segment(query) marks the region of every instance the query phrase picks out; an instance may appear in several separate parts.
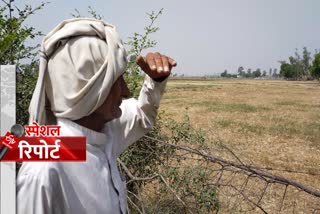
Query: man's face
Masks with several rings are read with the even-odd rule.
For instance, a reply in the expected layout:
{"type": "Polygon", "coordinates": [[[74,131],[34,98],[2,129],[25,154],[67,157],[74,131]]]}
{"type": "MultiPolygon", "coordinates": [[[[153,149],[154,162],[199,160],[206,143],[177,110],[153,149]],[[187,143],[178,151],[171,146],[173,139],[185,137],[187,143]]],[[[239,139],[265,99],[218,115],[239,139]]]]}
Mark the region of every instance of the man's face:
{"type": "Polygon", "coordinates": [[[106,122],[110,121],[121,116],[122,112],[120,108],[121,103],[123,98],[125,98],[129,97],[130,93],[130,92],[126,84],[122,75],[121,75],[113,85],[108,96],[105,101],[95,112],[99,117],[101,116],[104,120],[106,122]]]}

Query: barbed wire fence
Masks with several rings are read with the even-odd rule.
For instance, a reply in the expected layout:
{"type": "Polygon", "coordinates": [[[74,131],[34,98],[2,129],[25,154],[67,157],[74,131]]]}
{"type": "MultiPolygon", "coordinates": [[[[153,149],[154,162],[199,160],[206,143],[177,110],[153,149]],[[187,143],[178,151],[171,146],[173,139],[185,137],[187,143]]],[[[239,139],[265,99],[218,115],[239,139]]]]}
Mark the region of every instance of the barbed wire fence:
{"type": "Polygon", "coordinates": [[[146,136],[137,143],[149,146],[148,154],[161,156],[159,152],[165,153],[165,158],[159,160],[154,168],[148,172],[148,176],[136,176],[135,173],[139,175],[136,170],[131,171],[123,161],[119,160],[120,166],[127,176],[127,184],[136,186],[135,191],[128,191],[130,209],[132,213],[217,213],[221,212],[270,213],[293,213],[297,212],[310,213],[316,213],[320,212],[320,193],[319,189],[298,182],[293,179],[279,175],[279,173],[289,175],[294,174],[302,174],[318,178],[320,173],[311,173],[304,171],[299,171],[267,167],[263,168],[245,163],[230,149],[226,145],[220,144],[220,148],[227,152],[233,160],[230,160],[216,156],[206,146],[187,142],[184,145],[180,139],[162,140],[153,136],[146,136]]]}

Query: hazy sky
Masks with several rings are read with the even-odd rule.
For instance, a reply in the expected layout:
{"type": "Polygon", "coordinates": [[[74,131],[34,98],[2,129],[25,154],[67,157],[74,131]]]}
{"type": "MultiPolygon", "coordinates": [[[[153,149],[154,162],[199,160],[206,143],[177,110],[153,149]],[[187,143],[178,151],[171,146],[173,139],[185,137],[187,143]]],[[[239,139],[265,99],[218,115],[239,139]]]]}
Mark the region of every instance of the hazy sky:
{"type": "MultiPolygon", "coordinates": [[[[115,25],[124,41],[135,32],[143,32],[143,28],[148,22],[146,13],[164,8],[164,14],[155,22],[161,29],[152,37],[158,41],[157,48],[149,50],[162,52],[173,57],[179,63],[174,72],[178,74],[195,75],[214,74],[221,73],[226,69],[230,72],[235,72],[241,64],[245,69],[250,68],[254,69],[259,68],[269,70],[270,67],[279,68],[278,60],[285,60],[294,53],[296,47],[301,50],[304,45],[314,54],[314,49],[320,49],[320,15],[319,11],[320,5],[320,0],[199,0],[195,1],[171,0],[154,1],[148,0],[125,1],[121,0],[100,0],[94,1],[72,0],[65,1],[59,0],[53,0],[43,10],[39,11],[29,20],[29,24],[46,33],[64,19],[70,18],[74,8],[78,9],[82,15],[87,15],[87,8],[90,4],[98,13],[104,16],[104,20],[115,25]]],[[[34,5],[42,1],[36,0],[14,1],[21,5],[26,3],[34,5]]]]}

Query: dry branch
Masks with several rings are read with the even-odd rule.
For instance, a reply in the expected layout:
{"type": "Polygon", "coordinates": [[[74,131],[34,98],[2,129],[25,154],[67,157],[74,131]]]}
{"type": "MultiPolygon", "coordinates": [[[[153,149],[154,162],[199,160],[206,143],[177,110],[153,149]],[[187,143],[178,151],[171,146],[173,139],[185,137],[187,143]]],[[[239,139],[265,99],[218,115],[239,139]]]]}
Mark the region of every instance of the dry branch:
{"type": "MultiPolygon", "coordinates": [[[[175,191],[171,187],[162,175],[158,174],[156,174],[150,177],[142,178],[133,176],[129,169],[128,169],[122,161],[118,158],[117,160],[123,169],[130,178],[131,180],[126,183],[129,183],[135,181],[141,181],[154,180],[155,178],[159,178],[173,194],[177,199],[184,207],[188,208],[188,207],[186,204],[175,191]]],[[[189,213],[193,213],[192,212],[188,209],[189,213]]],[[[140,200],[140,198],[136,196],[139,200],[140,200]]],[[[146,213],[144,211],[144,209],[142,213],[146,213]]]]}
{"type": "Polygon", "coordinates": [[[144,136],[149,139],[173,148],[189,152],[200,156],[212,162],[221,164],[222,165],[226,166],[230,166],[243,170],[244,172],[251,173],[256,176],[259,177],[269,183],[276,183],[280,184],[294,187],[300,190],[316,197],[320,197],[320,192],[317,190],[306,186],[298,182],[279,176],[260,170],[256,169],[258,168],[246,165],[241,162],[239,164],[235,162],[226,160],[218,157],[211,154],[207,154],[198,150],[184,146],[177,145],[173,144],[147,136],[144,136]]]}

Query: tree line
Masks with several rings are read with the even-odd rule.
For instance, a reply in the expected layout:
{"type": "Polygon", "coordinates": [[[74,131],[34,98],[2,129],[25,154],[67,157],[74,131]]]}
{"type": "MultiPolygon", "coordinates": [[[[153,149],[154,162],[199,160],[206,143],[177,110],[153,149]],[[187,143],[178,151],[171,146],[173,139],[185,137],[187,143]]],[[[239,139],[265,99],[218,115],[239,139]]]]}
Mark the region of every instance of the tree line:
{"type": "Polygon", "coordinates": [[[289,56],[288,61],[284,60],[279,61],[280,65],[280,72],[275,68],[270,68],[268,72],[265,70],[261,71],[260,67],[253,71],[249,67],[246,71],[243,66],[239,66],[237,70],[237,74],[232,74],[225,70],[220,75],[221,77],[226,78],[277,78],[281,77],[287,80],[311,80],[318,79],[319,81],[320,75],[320,53],[316,50],[314,55],[312,58],[311,54],[306,47],[303,47],[301,55],[297,48],[295,51],[294,56],[289,56]]]}
{"type": "Polygon", "coordinates": [[[262,71],[260,68],[255,69],[257,70],[253,70],[250,68],[249,67],[246,71],[243,66],[239,66],[237,70],[237,74],[232,74],[227,72],[229,71],[225,70],[224,71],[224,72],[220,74],[221,77],[228,78],[258,78],[262,77],[264,78],[269,77],[276,78],[280,76],[277,69],[275,68],[270,68],[268,72],[265,70],[262,71]]]}
{"type": "Polygon", "coordinates": [[[316,50],[313,58],[312,59],[311,52],[308,51],[306,47],[303,47],[302,53],[302,57],[299,53],[297,48],[293,56],[288,57],[288,62],[284,60],[285,61],[280,61],[281,66],[280,67],[280,75],[286,79],[295,80],[306,80],[319,79],[320,75],[320,53],[316,50]]]}

